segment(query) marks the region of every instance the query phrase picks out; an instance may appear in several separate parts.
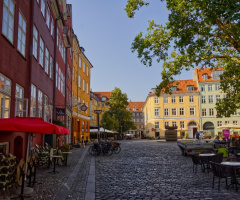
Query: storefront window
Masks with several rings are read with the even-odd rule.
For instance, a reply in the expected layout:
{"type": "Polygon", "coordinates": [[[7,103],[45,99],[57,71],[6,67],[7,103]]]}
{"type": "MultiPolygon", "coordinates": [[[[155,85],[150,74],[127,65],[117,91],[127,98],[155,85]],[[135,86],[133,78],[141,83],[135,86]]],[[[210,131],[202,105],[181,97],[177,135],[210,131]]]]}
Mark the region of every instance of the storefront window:
{"type": "Polygon", "coordinates": [[[9,118],[10,116],[10,107],[11,91],[11,83],[10,79],[9,79],[0,73],[0,118],[9,118]]]}
{"type": "Polygon", "coordinates": [[[31,86],[31,102],[30,111],[30,115],[31,117],[35,117],[36,115],[36,88],[32,83],[31,86]]]}
{"type": "Polygon", "coordinates": [[[21,85],[16,84],[15,102],[15,116],[23,117],[24,107],[24,91],[23,87],[19,86],[21,85]]]}

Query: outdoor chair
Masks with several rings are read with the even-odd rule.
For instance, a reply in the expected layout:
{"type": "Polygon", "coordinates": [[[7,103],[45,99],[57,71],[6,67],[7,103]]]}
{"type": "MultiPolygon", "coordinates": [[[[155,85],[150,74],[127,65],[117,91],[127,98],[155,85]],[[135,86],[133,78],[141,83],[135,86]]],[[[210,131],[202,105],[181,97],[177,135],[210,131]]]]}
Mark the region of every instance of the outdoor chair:
{"type": "Polygon", "coordinates": [[[238,190],[238,186],[237,188],[238,183],[236,173],[236,167],[229,166],[223,165],[221,165],[221,172],[220,172],[222,177],[226,179],[226,184],[227,190],[231,185],[235,185],[236,189],[237,192],[238,190]],[[231,182],[228,186],[228,181],[229,177],[231,180],[231,182]]]}
{"type": "Polygon", "coordinates": [[[192,155],[191,158],[192,158],[193,166],[193,173],[196,173],[197,171],[197,166],[200,165],[202,169],[202,165],[201,158],[197,155],[192,155]]]}
{"type": "Polygon", "coordinates": [[[221,163],[223,160],[223,153],[219,153],[214,156],[212,156],[210,161],[214,162],[215,163],[221,163]]]}
{"type": "Polygon", "coordinates": [[[213,153],[213,151],[211,150],[204,150],[200,153],[202,154],[206,154],[213,153]]]}

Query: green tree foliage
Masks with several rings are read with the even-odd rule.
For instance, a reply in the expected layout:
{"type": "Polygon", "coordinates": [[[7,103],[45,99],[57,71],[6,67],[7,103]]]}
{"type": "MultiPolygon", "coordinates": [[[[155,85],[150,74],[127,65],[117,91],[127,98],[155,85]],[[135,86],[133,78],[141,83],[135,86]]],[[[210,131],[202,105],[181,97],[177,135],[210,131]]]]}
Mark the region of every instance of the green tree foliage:
{"type": "MultiPolygon", "coordinates": [[[[144,65],[148,66],[152,66],[152,59],[155,58],[158,62],[163,61],[162,81],[157,87],[158,96],[163,89],[166,93],[171,93],[170,88],[174,80],[175,75],[180,75],[182,70],[188,70],[197,66],[203,68],[207,67],[214,68],[223,67],[224,73],[220,76],[221,82],[221,89],[227,94],[227,98],[221,100],[216,106],[218,111],[218,116],[230,116],[236,109],[240,108],[240,59],[239,55],[240,51],[240,0],[166,0],[167,7],[170,12],[168,19],[169,21],[164,25],[159,25],[150,20],[146,35],[141,32],[135,38],[132,44],[132,52],[137,51],[139,57],[144,65]],[[233,89],[229,88],[233,85],[233,89]]],[[[150,3],[139,0],[129,0],[125,10],[130,18],[134,17],[135,11],[150,3]]]]}
{"type": "Polygon", "coordinates": [[[103,128],[103,126],[107,129],[114,130],[120,132],[121,132],[121,125],[122,127],[122,132],[124,132],[130,129],[134,129],[136,128],[131,118],[131,112],[127,110],[126,109],[126,108],[128,104],[128,99],[126,94],[122,92],[119,88],[116,87],[111,93],[111,95],[109,101],[105,103],[109,106],[109,110],[105,112],[104,113],[101,121],[101,125],[103,128]]]}

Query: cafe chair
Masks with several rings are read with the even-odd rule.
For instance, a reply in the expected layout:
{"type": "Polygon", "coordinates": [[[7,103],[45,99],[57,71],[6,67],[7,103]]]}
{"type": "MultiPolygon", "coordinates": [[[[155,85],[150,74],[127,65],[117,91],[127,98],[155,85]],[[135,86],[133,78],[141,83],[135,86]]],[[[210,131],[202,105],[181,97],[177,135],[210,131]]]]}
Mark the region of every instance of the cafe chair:
{"type": "Polygon", "coordinates": [[[236,158],[238,157],[234,158],[230,158],[226,159],[227,162],[231,161],[232,162],[240,162],[240,158],[236,158]]]}
{"type": "Polygon", "coordinates": [[[197,155],[191,155],[192,160],[193,164],[193,173],[196,173],[197,171],[197,167],[199,164],[202,168],[202,163],[200,157],[197,155]]]}

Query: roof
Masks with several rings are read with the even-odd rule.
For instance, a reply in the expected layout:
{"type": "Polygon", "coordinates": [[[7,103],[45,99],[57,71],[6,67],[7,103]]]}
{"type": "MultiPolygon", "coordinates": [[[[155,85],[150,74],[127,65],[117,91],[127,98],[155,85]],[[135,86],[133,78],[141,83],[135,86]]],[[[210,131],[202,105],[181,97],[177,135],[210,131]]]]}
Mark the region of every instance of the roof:
{"type": "Polygon", "coordinates": [[[129,105],[126,107],[129,108],[129,111],[136,112],[142,111],[142,109],[144,105],[145,102],[129,102],[129,105]],[[136,110],[133,109],[136,108],[136,110]]]}
{"type": "Polygon", "coordinates": [[[102,98],[102,97],[106,97],[108,101],[110,99],[111,93],[112,92],[93,92],[93,93],[101,102],[102,98]]]}
{"type": "Polygon", "coordinates": [[[223,68],[212,69],[210,68],[198,68],[200,69],[196,69],[197,78],[198,82],[207,82],[216,81],[220,81],[220,79],[212,79],[212,71],[216,71],[223,70],[223,68]],[[204,80],[203,77],[204,74],[207,74],[207,80],[204,80]]]}

